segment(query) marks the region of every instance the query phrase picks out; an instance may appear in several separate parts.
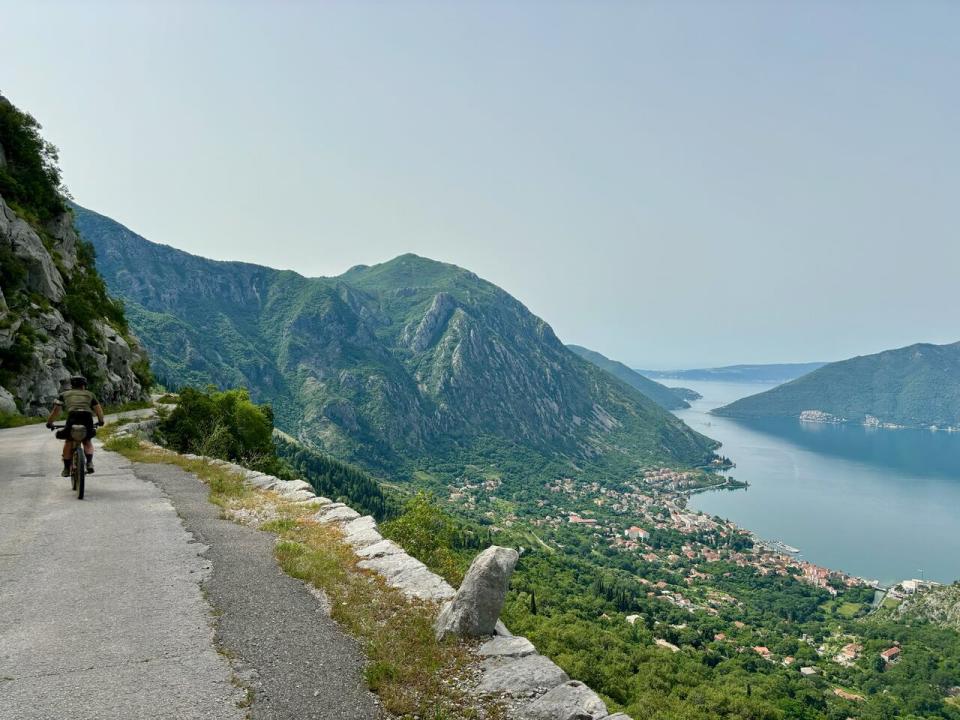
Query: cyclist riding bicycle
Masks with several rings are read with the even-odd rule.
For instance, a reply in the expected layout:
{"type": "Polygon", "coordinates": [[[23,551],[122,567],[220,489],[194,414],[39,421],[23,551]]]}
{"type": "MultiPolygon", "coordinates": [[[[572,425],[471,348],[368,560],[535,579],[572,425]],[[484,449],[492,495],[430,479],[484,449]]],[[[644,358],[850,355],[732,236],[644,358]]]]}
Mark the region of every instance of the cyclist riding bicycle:
{"type": "Polygon", "coordinates": [[[101,406],[93,394],[86,389],[87,381],[83,376],[73,376],[70,381],[71,389],[62,392],[58,397],[47,419],[46,428],[53,429],[53,423],[60,415],[61,411],[65,411],[67,415],[65,427],[56,434],[57,438],[65,440],[62,457],[64,466],[61,476],[69,477],[71,473],[71,464],[72,442],[70,432],[71,426],[78,425],[86,427],[86,436],[82,443],[86,459],[86,474],[94,474],[92,438],[97,434],[93,424],[94,412],[97,417],[97,427],[102,427],[104,423],[104,414],[101,406]]]}

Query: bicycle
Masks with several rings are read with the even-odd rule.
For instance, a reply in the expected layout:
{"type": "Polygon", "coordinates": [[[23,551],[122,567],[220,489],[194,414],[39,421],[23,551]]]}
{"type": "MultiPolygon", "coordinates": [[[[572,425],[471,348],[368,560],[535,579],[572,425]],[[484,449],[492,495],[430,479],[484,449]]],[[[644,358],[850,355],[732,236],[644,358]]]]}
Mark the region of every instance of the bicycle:
{"type": "MultiPolygon", "coordinates": [[[[87,430],[85,426],[81,425],[72,425],[70,428],[70,439],[73,443],[71,472],[72,488],[77,494],[79,500],[83,500],[86,472],[86,458],[83,449],[83,442],[87,436],[87,430]]],[[[66,424],[58,426],[54,425],[50,430],[55,430],[66,429],[66,424]]]]}

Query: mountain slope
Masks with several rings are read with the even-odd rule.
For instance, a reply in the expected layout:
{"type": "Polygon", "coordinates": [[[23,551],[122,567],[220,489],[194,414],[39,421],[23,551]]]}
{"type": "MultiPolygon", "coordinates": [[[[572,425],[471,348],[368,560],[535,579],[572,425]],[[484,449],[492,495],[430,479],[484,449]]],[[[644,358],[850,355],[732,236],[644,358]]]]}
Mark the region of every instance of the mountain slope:
{"type": "Polygon", "coordinates": [[[336,278],[310,278],[249,264],[211,261],[147,241],[105,217],[77,207],[80,232],[97,246],[101,267],[109,287],[126,301],[132,322],[152,354],[158,375],[173,384],[210,382],[220,385],[247,385],[256,399],[273,402],[281,429],[335,455],[376,467],[409,465],[424,457],[466,457],[483,462],[510,447],[533,451],[544,461],[601,462],[631,469],[652,462],[698,464],[708,460],[713,444],[632,388],[627,387],[567,350],[546,324],[503,290],[458,267],[407,254],[374,267],[359,266],[336,278]]]}
{"type": "Polygon", "coordinates": [[[680,380],[780,383],[790,381],[824,366],[824,362],[813,362],[809,363],[746,364],[709,368],[665,371],[643,370],[636,371],[650,378],[680,380]]]}
{"type": "Polygon", "coordinates": [[[55,149],[41,139],[37,122],[0,96],[0,415],[38,415],[47,411],[71,374],[84,373],[102,402],[118,403],[141,398],[150,379],[146,358],[128,329],[122,306],[110,299],[96,269],[92,246],[80,240],[73,226],[73,216],[60,191],[55,149]]]}
{"type": "Polygon", "coordinates": [[[742,399],[713,412],[732,417],[798,417],[803,411],[820,411],[848,422],[888,423],[912,427],[960,426],[960,342],[948,345],[918,344],[829,364],[807,375],[765,392],[742,399]]]}
{"type": "Polygon", "coordinates": [[[636,389],[665,409],[669,410],[689,408],[689,404],[671,389],[647,378],[620,362],[609,359],[600,353],[578,345],[568,344],[567,346],[571,351],[602,369],[636,389]]]}

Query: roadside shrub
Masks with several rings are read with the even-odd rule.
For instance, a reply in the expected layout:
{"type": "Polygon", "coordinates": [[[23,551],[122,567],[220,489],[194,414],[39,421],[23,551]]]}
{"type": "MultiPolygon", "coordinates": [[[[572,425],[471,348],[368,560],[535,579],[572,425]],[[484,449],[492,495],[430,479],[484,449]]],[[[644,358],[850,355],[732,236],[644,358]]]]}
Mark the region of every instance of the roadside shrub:
{"type": "Polygon", "coordinates": [[[188,387],[181,390],[177,407],[158,425],[158,436],[162,443],[177,451],[209,456],[236,462],[267,473],[284,476],[288,474],[285,464],[277,458],[272,440],[273,414],[270,406],[253,404],[246,389],[235,389],[224,391],[211,390],[203,391],[188,387]]]}
{"type": "Polygon", "coordinates": [[[41,125],[29,114],[21,111],[0,95],[0,143],[3,147],[7,162],[5,166],[0,168],[0,193],[10,202],[17,204],[43,222],[65,211],[66,207],[63,198],[57,148],[43,138],[40,133],[41,125]]]}
{"type": "Polygon", "coordinates": [[[463,562],[452,549],[458,543],[460,529],[456,521],[435,504],[431,495],[421,492],[408,501],[402,515],[381,525],[384,536],[393,540],[408,552],[456,586],[462,581],[464,569],[463,562]]]}

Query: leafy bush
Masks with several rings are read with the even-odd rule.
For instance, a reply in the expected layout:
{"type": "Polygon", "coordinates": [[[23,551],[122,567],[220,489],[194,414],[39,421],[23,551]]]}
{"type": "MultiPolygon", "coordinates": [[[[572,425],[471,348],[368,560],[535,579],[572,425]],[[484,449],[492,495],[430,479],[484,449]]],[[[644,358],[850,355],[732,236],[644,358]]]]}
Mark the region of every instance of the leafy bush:
{"type": "Polygon", "coordinates": [[[272,442],[273,422],[272,409],[267,405],[253,404],[246,389],[235,389],[224,391],[209,390],[203,391],[187,387],[180,391],[179,405],[158,425],[158,435],[163,443],[176,450],[238,462],[246,466],[271,474],[284,476],[290,474],[277,456],[272,442]]]}
{"type": "Polygon", "coordinates": [[[58,162],[58,149],[40,136],[41,125],[29,114],[21,111],[0,95],[0,141],[7,163],[0,167],[0,194],[40,222],[45,222],[66,210],[58,162]]]}
{"type": "Polygon", "coordinates": [[[466,564],[464,559],[454,552],[454,547],[463,546],[464,531],[458,522],[436,505],[431,495],[421,492],[408,501],[403,514],[381,526],[384,536],[393,540],[416,558],[441,575],[456,588],[462,580],[466,564]]]}

